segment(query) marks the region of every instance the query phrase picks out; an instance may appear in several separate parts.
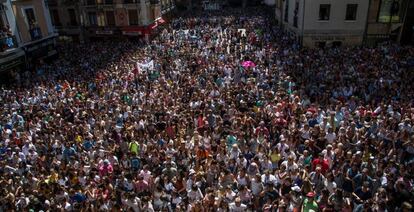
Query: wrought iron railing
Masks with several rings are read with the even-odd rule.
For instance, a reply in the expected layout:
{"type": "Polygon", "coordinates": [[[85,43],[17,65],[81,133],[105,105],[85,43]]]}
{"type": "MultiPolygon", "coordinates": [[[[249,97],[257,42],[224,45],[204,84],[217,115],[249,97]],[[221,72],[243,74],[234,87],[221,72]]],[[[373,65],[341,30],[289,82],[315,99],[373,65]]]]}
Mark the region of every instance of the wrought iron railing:
{"type": "Polygon", "coordinates": [[[9,49],[16,48],[18,46],[16,37],[14,36],[8,36],[0,38],[0,52],[3,52],[9,49]]]}
{"type": "Polygon", "coordinates": [[[33,28],[29,30],[29,32],[31,36],[32,41],[37,40],[42,38],[42,33],[40,27],[33,27],[33,28]]]}

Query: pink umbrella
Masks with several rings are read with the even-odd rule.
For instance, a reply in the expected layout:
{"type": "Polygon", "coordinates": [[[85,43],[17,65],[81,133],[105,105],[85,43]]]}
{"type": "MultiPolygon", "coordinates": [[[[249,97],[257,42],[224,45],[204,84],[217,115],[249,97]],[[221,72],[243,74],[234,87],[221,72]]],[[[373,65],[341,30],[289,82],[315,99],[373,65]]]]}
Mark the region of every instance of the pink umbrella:
{"type": "Polygon", "coordinates": [[[244,61],[242,64],[242,66],[246,68],[251,67],[255,67],[256,65],[254,62],[250,61],[244,61]]]}

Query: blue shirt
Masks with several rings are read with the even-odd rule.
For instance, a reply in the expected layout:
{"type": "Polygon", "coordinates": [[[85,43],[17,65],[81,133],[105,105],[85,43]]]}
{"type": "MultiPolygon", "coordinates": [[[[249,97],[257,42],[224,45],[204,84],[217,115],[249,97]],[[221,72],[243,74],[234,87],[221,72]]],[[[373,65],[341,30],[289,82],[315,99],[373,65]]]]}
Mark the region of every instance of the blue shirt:
{"type": "Polygon", "coordinates": [[[79,193],[77,193],[71,198],[73,202],[74,201],[80,203],[86,200],[87,199],[86,195],[83,194],[78,192],[79,193]]]}
{"type": "Polygon", "coordinates": [[[85,140],[83,144],[83,146],[86,150],[90,150],[94,145],[94,142],[87,140],[85,140]]]}

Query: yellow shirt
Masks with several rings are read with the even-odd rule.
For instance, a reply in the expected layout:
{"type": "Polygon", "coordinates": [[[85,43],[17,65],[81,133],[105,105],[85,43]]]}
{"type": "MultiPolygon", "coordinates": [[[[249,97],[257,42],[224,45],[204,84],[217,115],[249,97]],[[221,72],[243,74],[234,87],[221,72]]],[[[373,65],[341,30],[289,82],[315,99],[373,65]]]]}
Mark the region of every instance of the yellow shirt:
{"type": "Polygon", "coordinates": [[[274,163],[274,162],[278,162],[281,158],[281,155],[278,153],[272,153],[270,156],[271,161],[274,163]]]}

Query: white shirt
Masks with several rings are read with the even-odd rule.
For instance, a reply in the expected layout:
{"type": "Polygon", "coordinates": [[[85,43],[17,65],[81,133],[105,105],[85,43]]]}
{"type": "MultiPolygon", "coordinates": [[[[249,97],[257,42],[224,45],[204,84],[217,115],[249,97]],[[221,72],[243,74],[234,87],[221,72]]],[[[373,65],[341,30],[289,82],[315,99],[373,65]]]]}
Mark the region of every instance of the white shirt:
{"type": "Polygon", "coordinates": [[[234,203],[230,203],[229,206],[230,212],[242,212],[246,211],[247,207],[246,205],[241,203],[240,206],[238,206],[234,203]]]}
{"type": "Polygon", "coordinates": [[[246,187],[247,183],[247,179],[246,176],[242,177],[238,175],[237,177],[237,181],[239,185],[245,185],[246,187]]]}
{"type": "Polygon", "coordinates": [[[251,184],[251,190],[253,195],[257,195],[263,190],[263,186],[261,182],[256,182],[256,180],[254,179],[252,179],[251,184]]]}
{"type": "Polygon", "coordinates": [[[274,184],[276,186],[278,182],[277,178],[273,175],[271,174],[270,173],[267,177],[266,174],[263,174],[261,177],[261,181],[265,184],[266,184],[270,182],[274,184]]]}
{"type": "Polygon", "coordinates": [[[333,143],[336,139],[336,134],[334,133],[327,133],[325,137],[325,138],[328,142],[329,143],[333,143]]]}

